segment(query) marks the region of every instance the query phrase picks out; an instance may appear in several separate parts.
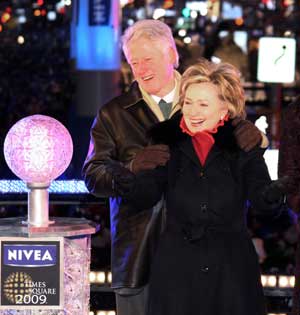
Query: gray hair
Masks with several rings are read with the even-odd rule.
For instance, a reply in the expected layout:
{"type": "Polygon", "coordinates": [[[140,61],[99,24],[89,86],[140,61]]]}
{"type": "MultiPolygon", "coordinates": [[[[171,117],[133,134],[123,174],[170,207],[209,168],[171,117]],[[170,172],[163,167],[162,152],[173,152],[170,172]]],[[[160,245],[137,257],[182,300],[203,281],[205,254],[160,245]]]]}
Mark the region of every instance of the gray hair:
{"type": "Polygon", "coordinates": [[[129,42],[133,39],[136,39],[141,37],[145,37],[151,40],[160,40],[164,43],[168,43],[169,47],[173,48],[176,56],[176,60],[173,67],[177,68],[179,64],[179,57],[176,46],[175,41],[173,37],[172,32],[169,26],[158,20],[146,19],[144,20],[138,21],[131,26],[126,29],[122,38],[122,48],[124,53],[127,59],[127,50],[129,42]]]}

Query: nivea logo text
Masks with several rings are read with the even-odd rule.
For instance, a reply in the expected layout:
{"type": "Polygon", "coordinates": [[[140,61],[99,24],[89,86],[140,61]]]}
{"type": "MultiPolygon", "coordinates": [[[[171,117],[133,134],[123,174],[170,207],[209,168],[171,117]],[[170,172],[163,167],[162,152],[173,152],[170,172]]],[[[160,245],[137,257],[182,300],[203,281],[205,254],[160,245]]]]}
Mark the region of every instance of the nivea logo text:
{"type": "Polygon", "coordinates": [[[5,243],[4,248],[4,264],[9,265],[30,267],[45,266],[56,265],[56,245],[40,245],[14,244],[10,245],[5,243]]]}

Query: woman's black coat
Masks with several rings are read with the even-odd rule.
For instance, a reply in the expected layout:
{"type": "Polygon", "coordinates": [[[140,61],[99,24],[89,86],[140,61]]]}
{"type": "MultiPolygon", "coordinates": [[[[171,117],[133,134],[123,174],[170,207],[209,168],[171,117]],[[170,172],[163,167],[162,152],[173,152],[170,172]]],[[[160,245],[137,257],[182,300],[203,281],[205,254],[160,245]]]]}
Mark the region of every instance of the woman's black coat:
{"type": "Polygon", "coordinates": [[[276,214],[281,205],[265,203],[261,194],[262,189],[271,182],[263,156],[263,151],[259,149],[246,153],[238,148],[234,139],[230,122],[221,127],[215,136],[215,142],[208,156],[204,166],[201,165],[192,145],[191,138],[179,129],[180,116],[159,125],[150,133],[155,142],[170,144],[171,158],[167,166],[141,174],[137,177],[135,188],[129,198],[137,207],[151,207],[165,192],[167,208],[167,220],[165,230],[161,237],[151,270],[148,315],[261,315],[265,314],[264,299],[260,279],[258,259],[246,226],[246,200],[250,200],[254,208],[260,212],[276,214]]]}

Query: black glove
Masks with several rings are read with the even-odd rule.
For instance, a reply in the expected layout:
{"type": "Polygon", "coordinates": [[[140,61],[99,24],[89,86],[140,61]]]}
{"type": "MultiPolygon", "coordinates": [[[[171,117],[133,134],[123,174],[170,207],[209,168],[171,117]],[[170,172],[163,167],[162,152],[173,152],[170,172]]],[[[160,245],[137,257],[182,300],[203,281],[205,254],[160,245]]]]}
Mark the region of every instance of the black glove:
{"type": "Polygon", "coordinates": [[[135,174],[141,171],[150,170],[156,168],[157,166],[161,166],[165,165],[168,161],[170,157],[169,148],[167,145],[152,145],[146,147],[138,152],[132,162],[131,167],[132,172],[135,174]]]}
{"type": "Polygon", "coordinates": [[[287,194],[290,188],[291,182],[292,182],[290,177],[286,176],[283,177],[271,182],[271,184],[265,187],[262,192],[262,195],[265,201],[269,203],[273,203],[282,202],[285,194],[287,194]]]}
{"type": "Polygon", "coordinates": [[[117,167],[115,167],[113,172],[112,185],[113,190],[116,194],[117,195],[127,198],[129,198],[131,193],[133,192],[135,185],[135,174],[130,171],[126,168],[121,166],[117,167]]]}
{"type": "Polygon", "coordinates": [[[258,145],[260,145],[262,141],[262,135],[260,131],[253,123],[248,120],[245,120],[241,118],[237,117],[232,121],[232,125],[235,126],[234,133],[235,138],[238,145],[241,149],[247,152],[249,151],[258,145]]]}

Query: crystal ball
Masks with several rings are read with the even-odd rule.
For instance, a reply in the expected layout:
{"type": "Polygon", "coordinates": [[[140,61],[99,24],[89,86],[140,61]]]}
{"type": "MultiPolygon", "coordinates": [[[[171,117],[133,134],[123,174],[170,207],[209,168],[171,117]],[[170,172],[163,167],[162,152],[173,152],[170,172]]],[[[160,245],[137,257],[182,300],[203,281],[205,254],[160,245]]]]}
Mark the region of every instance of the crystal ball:
{"type": "Polygon", "coordinates": [[[49,183],[63,173],[69,165],[73,154],[73,146],[72,139],[67,129],[57,120],[51,117],[43,115],[34,115],[23,118],[11,127],[7,134],[4,143],[4,156],[7,164],[13,173],[27,183],[49,183]]]}

